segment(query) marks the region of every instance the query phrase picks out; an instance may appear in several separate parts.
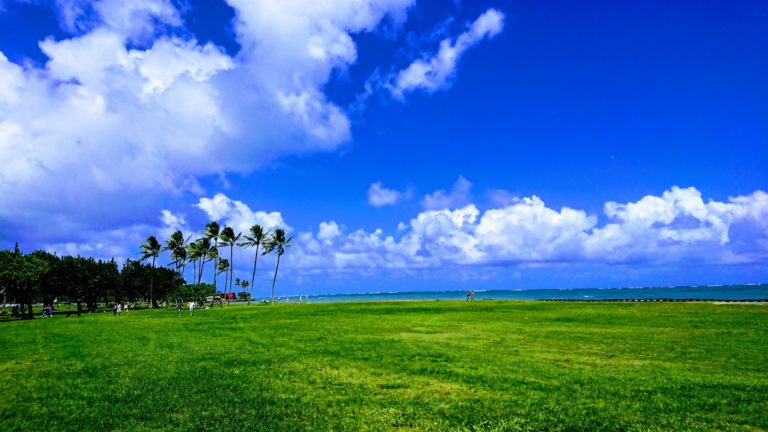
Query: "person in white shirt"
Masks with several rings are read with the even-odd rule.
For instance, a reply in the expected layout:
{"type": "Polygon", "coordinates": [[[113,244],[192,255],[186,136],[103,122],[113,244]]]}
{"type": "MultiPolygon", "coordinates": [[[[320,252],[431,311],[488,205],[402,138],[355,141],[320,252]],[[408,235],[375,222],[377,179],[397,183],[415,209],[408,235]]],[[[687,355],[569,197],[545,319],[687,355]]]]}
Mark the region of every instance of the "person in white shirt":
{"type": "Polygon", "coordinates": [[[190,301],[189,304],[189,315],[192,316],[195,304],[195,302],[194,301],[190,301]]]}

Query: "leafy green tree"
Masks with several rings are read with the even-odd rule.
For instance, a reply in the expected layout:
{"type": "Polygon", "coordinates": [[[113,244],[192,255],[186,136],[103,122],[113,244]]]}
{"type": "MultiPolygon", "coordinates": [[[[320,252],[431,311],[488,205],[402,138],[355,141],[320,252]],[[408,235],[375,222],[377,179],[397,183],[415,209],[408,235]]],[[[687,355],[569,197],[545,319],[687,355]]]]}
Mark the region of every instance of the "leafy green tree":
{"type": "Polygon", "coordinates": [[[286,249],[291,246],[291,241],[293,237],[286,238],[286,232],[282,229],[276,229],[274,234],[271,235],[265,244],[263,254],[266,255],[273,252],[277,255],[277,258],[274,276],[272,286],[271,303],[274,304],[275,284],[281,257],[285,252],[286,249]]]}
{"type": "Polygon", "coordinates": [[[130,302],[135,302],[139,300],[144,299],[147,293],[146,289],[152,277],[152,269],[149,265],[143,264],[141,262],[129,259],[124,263],[120,273],[119,284],[123,299],[130,302]]]}
{"type": "Polygon", "coordinates": [[[49,264],[45,259],[33,254],[27,255],[22,254],[16,246],[15,251],[0,251],[0,283],[9,298],[22,305],[22,319],[33,319],[33,304],[41,298],[41,288],[50,268],[49,264]]]}
{"type": "Polygon", "coordinates": [[[44,278],[41,282],[40,288],[41,290],[40,294],[43,304],[53,304],[58,297],[64,297],[66,294],[66,286],[61,283],[60,276],[61,259],[56,254],[41,250],[37,250],[31,254],[47,262],[49,270],[44,278]]]}
{"type": "MultiPolygon", "coordinates": [[[[261,225],[255,224],[249,228],[249,234],[243,235],[244,241],[238,244],[238,246],[245,247],[255,247],[256,249],[253,267],[252,278],[250,283],[251,289],[251,295],[255,280],[255,275],[259,253],[259,247],[267,238],[269,234],[261,225]]],[[[252,294],[249,298],[249,305],[250,303],[250,298],[252,294]]]]}
{"type": "Polygon", "coordinates": [[[154,276],[155,262],[160,253],[162,248],[161,245],[155,236],[149,236],[144,244],[140,246],[142,250],[141,257],[141,262],[151,258],[152,262],[152,268],[153,270],[150,282],[150,290],[149,307],[151,308],[156,306],[153,294],[154,286],[154,276]]]}
{"type": "Polygon", "coordinates": [[[207,297],[214,297],[215,291],[212,284],[183,284],[178,286],[173,290],[168,292],[165,297],[166,301],[171,302],[176,301],[183,302],[195,301],[199,304],[205,304],[207,297]]]}
{"type": "Polygon", "coordinates": [[[225,246],[229,246],[230,250],[229,266],[228,289],[229,292],[234,292],[232,288],[234,267],[233,263],[233,250],[235,245],[240,238],[242,233],[235,234],[233,229],[229,226],[225,226],[221,232],[221,241],[220,245],[225,246]]]}

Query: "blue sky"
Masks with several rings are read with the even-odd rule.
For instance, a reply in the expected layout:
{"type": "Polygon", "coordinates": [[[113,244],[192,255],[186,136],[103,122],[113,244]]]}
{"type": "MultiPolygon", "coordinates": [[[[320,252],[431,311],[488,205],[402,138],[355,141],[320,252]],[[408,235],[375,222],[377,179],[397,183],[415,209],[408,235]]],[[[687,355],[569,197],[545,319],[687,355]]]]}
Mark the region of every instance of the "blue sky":
{"type": "MultiPolygon", "coordinates": [[[[341,0],[310,8],[301,2],[60,0],[56,2],[3,0],[0,7],[0,183],[0,245],[106,257],[133,257],[146,235],[165,236],[175,228],[195,234],[210,218],[242,229],[254,223],[287,226],[295,238],[284,264],[282,286],[289,293],[344,292],[480,288],[537,288],[765,282],[768,276],[768,78],[768,6],[759,2],[621,2],[451,1],[373,0],[355,3],[341,0]]],[[[248,273],[249,251],[236,258],[238,272],[248,273]]]]}

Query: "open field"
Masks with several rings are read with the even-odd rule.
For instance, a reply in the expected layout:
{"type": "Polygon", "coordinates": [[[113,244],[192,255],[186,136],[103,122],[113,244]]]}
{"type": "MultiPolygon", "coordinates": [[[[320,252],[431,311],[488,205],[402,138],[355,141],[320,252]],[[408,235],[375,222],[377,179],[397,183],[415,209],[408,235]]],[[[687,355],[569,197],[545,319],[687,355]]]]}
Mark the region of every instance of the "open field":
{"type": "Polygon", "coordinates": [[[569,303],[481,301],[477,302],[412,302],[237,306],[195,311],[193,318],[170,310],[133,311],[124,317],[101,314],[0,323],[0,430],[308,430],[563,430],[586,431],[613,430],[768,430],[768,305],[691,303],[569,303]]]}

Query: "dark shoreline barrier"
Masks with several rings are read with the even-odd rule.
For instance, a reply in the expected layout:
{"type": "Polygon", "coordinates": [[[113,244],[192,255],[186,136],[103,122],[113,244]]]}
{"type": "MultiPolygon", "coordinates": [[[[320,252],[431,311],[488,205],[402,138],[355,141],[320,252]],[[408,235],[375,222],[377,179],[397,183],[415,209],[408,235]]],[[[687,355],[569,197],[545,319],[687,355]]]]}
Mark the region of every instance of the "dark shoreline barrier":
{"type": "Polygon", "coordinates": [[[616,299],[559,299],[552,298],[548,299],[542,299],[542,301],[567,302],[726,302],[741,303],[745,302],[754,303],[759,303],[768,302],[768,299],[716,299],[694,298],[638,298],[616,299]]]}

